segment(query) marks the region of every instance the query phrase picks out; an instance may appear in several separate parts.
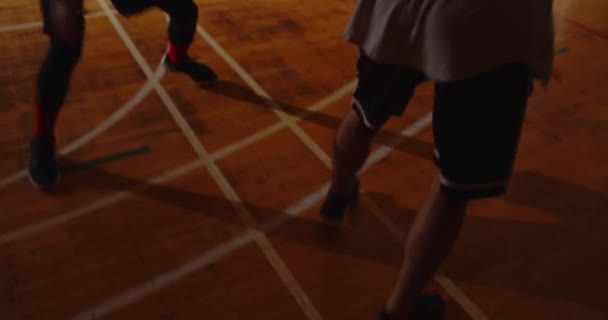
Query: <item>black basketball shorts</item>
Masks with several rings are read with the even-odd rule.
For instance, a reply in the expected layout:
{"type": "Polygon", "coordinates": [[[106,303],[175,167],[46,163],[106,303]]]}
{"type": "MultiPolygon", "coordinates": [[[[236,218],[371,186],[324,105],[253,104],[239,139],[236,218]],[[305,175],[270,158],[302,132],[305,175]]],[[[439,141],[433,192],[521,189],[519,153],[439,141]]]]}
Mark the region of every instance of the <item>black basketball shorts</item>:
{"type": "MultiPolygon", "coordinates": [[[[443,83],[435,82],[435,98],[433,112],[433,131],[435,142],[435,162],[439,170],[442,191],[453,195],[471,198],[491,197],[503,194],[506,190],[513,166],[531,87],[530,72],[526,64],[507,64],[489,72],[467,79],[443,83]]],[[[417,71],[406,67],[374,62],[362,53],[357,64],[358,72],[358,84],[353,96],[353,107],[364,125],[371,130],[377,130],[392,116],[402,115],[417,86],[425,80],[424,75],[417,71]]]]}

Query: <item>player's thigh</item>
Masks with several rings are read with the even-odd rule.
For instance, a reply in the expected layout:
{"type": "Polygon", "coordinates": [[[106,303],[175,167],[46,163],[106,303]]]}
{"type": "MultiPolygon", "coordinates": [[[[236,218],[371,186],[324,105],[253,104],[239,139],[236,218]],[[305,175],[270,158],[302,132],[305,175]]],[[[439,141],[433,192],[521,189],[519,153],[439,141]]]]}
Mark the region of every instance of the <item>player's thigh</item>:
{"type": "Polygon", "coordinates": [[[159,8],[171,16],[183,16],[196,15],[198,12],[198,8],[192,0],[112,0],[113,5],[120,14],[124,16],[128,16],[140,13],[148,9],[155,7],[159,8]]]}
{"type": "Polygon", "coordinates": [[[150,8],[154,7],[157,1],[153,0],[112,0],[112,3],[116,9],[120,14],[124,16],[128,16],[140,13],[150,8]]]}
{"type": "Polygon", "coordinates": [[[84,13],[83,0],[40,0],[40,7],[42,12],[44,27],[44,31],[58,41],[70,45],[82,45],[84,34],[84,13]]]}
{"type": "Polygon", "coordinates": [[[436,162],[440,171],[442,187],[444,191],[468,197],[483,197],[496,196],[505,193],[516,155],[529,94],[530,72],[525,64],[509,64],[487,73],[470,79],[447,83],[437,83],[436,92],[433,125],[436,147],[436,162]]]}
{"type": "Polygon", "coordinates": [[[361,52],[357,65],[357,74],[358,82],[353,95],[353,107],[363,124],[370,130],[375,131],[381,128],[390,117],[398,116],[402,115],[405,109],[414,93],[416,87],[424,80],[424,76],[416,70],[398,65],[380,63],[373,60],[361,52]]]}

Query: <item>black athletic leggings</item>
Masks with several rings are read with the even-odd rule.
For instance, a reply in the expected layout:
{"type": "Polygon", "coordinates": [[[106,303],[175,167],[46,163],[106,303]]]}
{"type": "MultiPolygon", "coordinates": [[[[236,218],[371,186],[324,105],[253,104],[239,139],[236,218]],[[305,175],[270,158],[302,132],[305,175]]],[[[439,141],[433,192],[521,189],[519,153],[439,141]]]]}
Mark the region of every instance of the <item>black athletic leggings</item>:
{"type": "MultiPolygon", "coordinates": [[[[58,112],[64,102],[72,72],[79,60],[83,46],[85,23],[84,19],[83,0],[40,0],[40,7],[42,12],[44,24],[44,32],[50,36],[50,40],[46,58],[42,64],[38,74],[36,98],[39,107],[49,113],[58,112]]],[[[187,46],[192,42],[196,28],[198,17],[198,8],[192,0],[113,0],[114,6],[123,15],[131,15],[139,13],[149,8],[157,7],[166,12],[170,18],[168,31],[170,42],[177,46],[187,46]]]]}

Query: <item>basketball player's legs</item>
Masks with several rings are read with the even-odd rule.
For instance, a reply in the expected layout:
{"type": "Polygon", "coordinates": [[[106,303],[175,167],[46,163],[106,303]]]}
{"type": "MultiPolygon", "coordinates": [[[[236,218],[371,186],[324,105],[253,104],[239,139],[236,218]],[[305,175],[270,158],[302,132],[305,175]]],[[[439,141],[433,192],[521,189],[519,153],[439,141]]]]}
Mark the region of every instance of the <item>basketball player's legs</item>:
{"type": "Polygon", "coordinates": [[[36,87],[36,126],[30,146],[30,154],[29,177],[33,185],[41,189],[51,188],[58,184],[60,178],[55,159],[55,139],[54,135],[55,123],[67,93],[72,73],[80,57],[83,43],[84,29],[83,4],[82,0],[41,0],[40,5],[44,22],[44,32],[49,35],[49,44],[46,57],[39,70],[36,87]]]}
{"type": "Polygon", "coordinates": [[[344,216],[344,212],[348,205],[358,196],[358,182],[356,175],[367,159],[372,142],[377,132],[391,116],[401,115],[413,94],[416,86],[424,80],[421,74],[413,70],[395,65],[376,63],[361,52],[357,63],[358,79],[358,84],[353,96],[353,105],[339,127],[334,142],[333,167],[331,185],[326,199],[322,206],[321,211],[322,216],[329,220],[340,220],[344,216]]]}
{"type": "Polygon", "coordinates": [[[450,251],[457,238],[463,222],[469,201],[478,198],[499,196],[506,191],[516,153],[530,89],[529,69],[523,64],[511,64],[475,78],[449,83],[437,84],[433,122],[436,150],[435,154],[438,173],[427,199],[416,218],[406,240],[403,263],[397,283],[382,314],[382,320],[427,319],[441,319],[443,311],[441,300],[437,297],[426,296],[426,308],[420,308],[421,292],[450,251]]]}
{"type": "Polygon", "coordinates": [[[188,55],[188,51],[193,41],[198,21],[198,6],[191,0],[113,0],[114,7],[123,15],[127,16],[136,14],[152,7],[157,7],[164,11],[169,17],[168,35],[169,41],[167,54],[164,58],[164,63],[167,68],[172,71],[182,72],[188,75],[194,80],[203,84],[211,84],[217,82],[217,75],[207,65],[195,61],[188,55]]]}

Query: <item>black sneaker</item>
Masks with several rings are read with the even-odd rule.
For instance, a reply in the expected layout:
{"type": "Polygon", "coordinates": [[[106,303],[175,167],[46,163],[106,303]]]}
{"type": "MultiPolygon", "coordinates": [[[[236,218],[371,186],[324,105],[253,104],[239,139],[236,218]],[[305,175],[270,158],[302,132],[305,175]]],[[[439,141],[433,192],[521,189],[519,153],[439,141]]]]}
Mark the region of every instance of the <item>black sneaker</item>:
{"type": "Polygon", "coordinates": [[[53,138],[42,137],[32,138],[30,145],[30,162],[28,170],[29,178],[32,185],[38,189],[45,191],[52,189],[58,185],[60,181],[60,175],[55,157],[55,143],[53,138]]]}
{"type": "Polygon", "coordinates": [[[163,59],[163,62],[165,66],[169,71],[185,73],[187,75],[197,82],[204,85],[210,85],[214,84],[218,82],[218,77],[212,69],[208,66],[202,63],[197,62],[189,57],[183,61],[178,64],[174,64],[169,58],[166,54],[163,59]]]}
{"type": "Polygon", "coordinates": [[[360,182],[357,180],[355,180],[350,194],[345,195],[329,192],[324,202],[321,207],[321,216],[325,219],[331,221],[339,221],[343,219],[345,214],[346,209],[351,205],[354,205],[357,201],[359,197],[360,190],[360,182]]]}
{"type": "MultiPolygon", "coordinates": [[[[445,315],[445,305],[443,300],[440,295],[436,294],[423,294],[418,300],[415,305],[412,315],[407,319],[416,320],[442,320],[445,315]]],[[[385,310],[381,310],[379,318],[381,320],[399,320],[397,319],[393,319],[387,314],[385,310]]]]}

